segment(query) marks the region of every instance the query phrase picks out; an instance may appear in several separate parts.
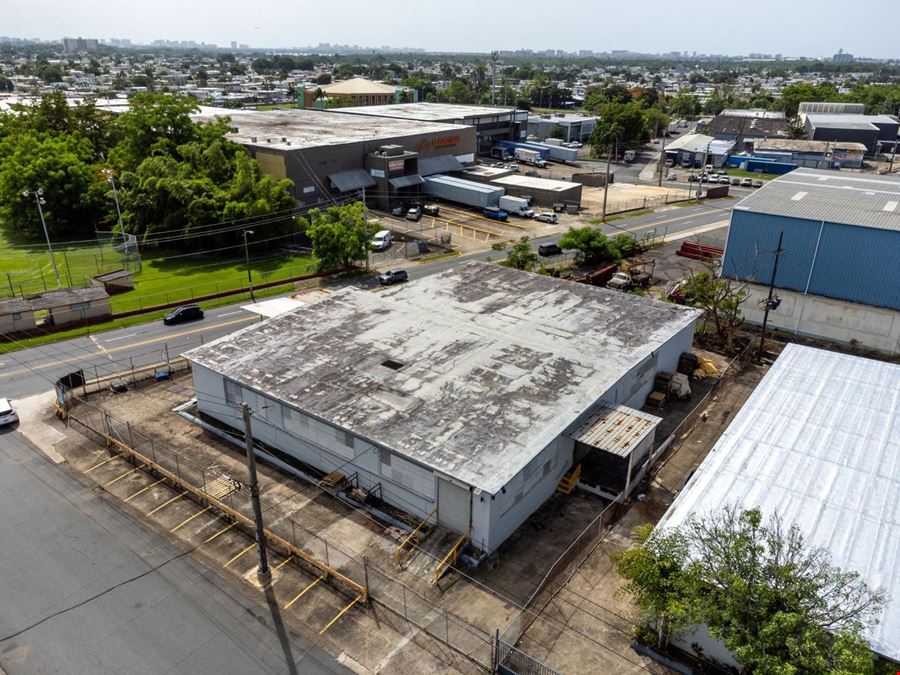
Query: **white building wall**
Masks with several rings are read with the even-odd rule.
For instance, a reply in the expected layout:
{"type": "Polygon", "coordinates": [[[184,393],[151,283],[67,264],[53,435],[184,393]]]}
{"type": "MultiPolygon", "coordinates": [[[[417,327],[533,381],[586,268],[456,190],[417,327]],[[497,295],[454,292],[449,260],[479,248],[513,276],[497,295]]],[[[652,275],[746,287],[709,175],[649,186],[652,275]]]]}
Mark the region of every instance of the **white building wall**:
{"type": "MultiPolygon", "coordinates": [[[[791,333],[828,339],[846,343],[854,340],[865,346],[893,354],[900,353],[900,312],[893,310],[782,289],[777,289],[776,293],[782,301],[778,309],[769,313],[768,325],[791,333]]],[[[754,284],[747,287],[750,295],[742,307],[742,312],[748,323],[762,324],[764,312],[758,305],[768,297],[768,287],[754,284]]]]}

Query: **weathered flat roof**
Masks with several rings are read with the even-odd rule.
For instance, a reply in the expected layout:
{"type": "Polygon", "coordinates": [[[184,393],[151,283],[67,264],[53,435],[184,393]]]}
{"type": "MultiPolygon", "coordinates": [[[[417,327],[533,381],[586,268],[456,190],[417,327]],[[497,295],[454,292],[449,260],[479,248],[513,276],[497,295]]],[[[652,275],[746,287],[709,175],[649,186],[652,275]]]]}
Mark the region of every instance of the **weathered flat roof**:
{"type": "MultiPolygon", "coordinates": [[[[426,133],[461,133],[458,125],[429,123],[420,121],[379,117],[367,117],[330,110],[296,109],[290,110],[255,111],[251,114],[243,114],[232,119],[231,126],[239,131],[227,134],[230,139],[245,145],[283,150],[292,150],[373,141],[426,133]]],[[[210,121],[217,116],[199,116],[193,118],[198,121],[210,121]]]]}
{"type": "Polygon", "coordinates": [[[842,150],[855,151],[864,153],[867,149],[863,143],[849,142],[819,141],[800,139],[769,139],[754,141],[754,150],[772,150],[806,152],[818,152],[823,153],[832,150],[842,150]]]}
{"type": "Polygon", "coordinates": [[[349,107],[341,108],[341,112],[350,114],[409,120],[414,120],[434,122],[454,122],[461,123],[465,120],[477,117],[502,116],[510,116],[517,112],[514,108],[500,108],[465,105],[423,102],[384,105],[349,107]]]}
{"type": "Polygon", "coordinates": [[[900,231],[900,177],[838,172],[805,168],[795,170],[772,180],[736,205],[733,210],[792,217],[797,218],[900,231]]]}
{"type": "Polygon", "coordinates": [[[767,516],[778,514],[786,525],[797,524],[809,545],[828,549],[833,563],[846,570],[857,570],[871,588],[884,587],[889,597],[878,622],[864,633],[875,651],[893,659],[900,659],[900,445],[900,365],[788,344],[660,521],[660,527],[681,525],[694,515],[706,515],[729,503],[744,508],[758,507],[767,516]]]}
{"type": "Polygon", "coordinates": [[[434,275],[374,293],[349,286],[312,304],[254,325],[186,353],[189,360],[452,477],[494,494],[643,359],[697,319],[699,310],[474,261],[434,275]],[[388,360],[402,364],[398,370],[384,365],[388,360]]]}
{"type": "Polygon", "coordinates": [[[574,440],[622,457],[627,457],[641,441],[654,431],[657,426],[662,422],[662,418],[622,405],[611,407],[602,407],[587,420],[572,436],[574,440]]]}

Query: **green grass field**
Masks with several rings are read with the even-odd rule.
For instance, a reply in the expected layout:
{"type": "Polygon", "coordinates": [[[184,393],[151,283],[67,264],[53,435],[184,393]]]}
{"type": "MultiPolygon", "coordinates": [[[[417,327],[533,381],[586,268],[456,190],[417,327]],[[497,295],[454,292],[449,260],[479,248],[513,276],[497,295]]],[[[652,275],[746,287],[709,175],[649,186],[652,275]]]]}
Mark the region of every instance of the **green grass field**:
{"type": "MultiPolygon", "coordinates": [[[[247,272],[243,256],[226,259],[200,255],[188,255],[174,251],[144,254],[140,270],[134,262],[127,266],[134,272],[135,289],[111,297],[111,309],[115,313],[177,302],[186,302],[198,297],[247,287],[247,272]]],[[[0,297],[12,297],[20,294],[38,293],[56,288],[56,280],[46,245],[15,243],[0,233],[0,297]]],[[[126,267],[121,256],[111,244],[86,242],[79,244],[54,244],[54,254],[63,287],[88,285],[92,276],[126,267]]],[[[254,285],[315,273],[318,261],[310,255],[292,256],[273,252],[251,255],[251,272],[254,285]]]]}
{"type": "Polygon", "coordinates": [[[725,168],[727,175],[738,177],[748,177],[752,179],[767,180],[771,180],[779,176],[775,174],[761,173],[749,171],[737,168],[725,168]]]}

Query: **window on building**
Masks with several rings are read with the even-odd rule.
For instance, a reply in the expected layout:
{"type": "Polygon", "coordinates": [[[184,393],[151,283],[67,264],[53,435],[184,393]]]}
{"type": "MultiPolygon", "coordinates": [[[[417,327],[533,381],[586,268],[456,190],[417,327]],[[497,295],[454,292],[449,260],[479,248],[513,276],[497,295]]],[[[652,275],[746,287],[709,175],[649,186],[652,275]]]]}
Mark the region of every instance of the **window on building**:
{"type": "Polygon", "coordinates": [[[11,314],[12,320],[16,321],[21,320],[21,313],[15,312],[11,314]]]}
{"type": "Polygon", "coordinates": [[[234,406],[240,406],[244,403],[243,389],[240,384],[228,379],[224,379],[225,399],[227,404],[234,406]]]}
{"type": "Polygon", "coordinates": [[[80,302],[78,303],[74,303],[69,306],[70,310],[75,311],[87,310],[90,306],[90,302],[80,302]]]}

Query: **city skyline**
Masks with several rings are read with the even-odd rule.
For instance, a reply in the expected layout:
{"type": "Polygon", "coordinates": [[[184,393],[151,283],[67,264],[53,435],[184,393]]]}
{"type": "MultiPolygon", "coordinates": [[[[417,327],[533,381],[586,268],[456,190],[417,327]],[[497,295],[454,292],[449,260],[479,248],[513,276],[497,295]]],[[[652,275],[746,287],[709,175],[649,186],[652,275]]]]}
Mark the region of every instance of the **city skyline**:
{"type": "Polygon", "coordinates": [[[789,4],[760,0],[752,6],[752,18],[739,18],[747,30],[734,31],[735,18],[711,13],[673,12],[671,3],[653,0],[635,5],[608,7],[590,5],[554,18],[548,4],[527,0],[519,2],[516,22],[511,21],[506,10],[465,0],[448,10],[445,6],[424,6],[411,15],[400,2],[377,7],[359,0],[351,0],[306,11],[282,0],[268,4],[265,18],[246,5],[218,5],[206,0],[188,4],[160,0],[148,9],[103,1],[71,11],[59,0],[39,0],[26,8],[18,1],[7,16],[3,32],[17,37],[58,41],[64,37],[98,38],[107,42],[113,37],[130,39],[134,44],[150,44],[159,39],[212,44],[227,48],[235,43],[259,50],[324,45],[359,45],[362,49],[379,51],[381,45],[433,52],[545,51],[550,50],[605,52],[622,51],[655,54],[682,52],[731,56],[763,54],[826,59],[841,50],[863,58],[898,59],[895,43],[871,27],[896,13],[896,6],[888,0],[867,0],[851,14],[836,0],[805,1],[789,4]],[[808,21],[816,19],[816,31],[808,30],[808,21]]]}

